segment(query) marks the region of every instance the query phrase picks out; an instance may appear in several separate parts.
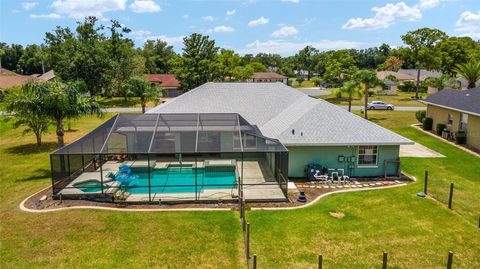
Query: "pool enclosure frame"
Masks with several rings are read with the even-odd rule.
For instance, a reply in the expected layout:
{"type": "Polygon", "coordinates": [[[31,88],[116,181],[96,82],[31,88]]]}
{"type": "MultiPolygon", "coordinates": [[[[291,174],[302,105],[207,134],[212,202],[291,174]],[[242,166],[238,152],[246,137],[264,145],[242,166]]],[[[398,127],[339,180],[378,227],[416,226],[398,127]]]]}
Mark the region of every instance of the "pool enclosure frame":
{"type": "Polygon", "coordinates": [[[287,201],[288,169],[288,150],[277,140],[263,136],[256,126],[249,124],[241,115],[233,113],[172,113],[152,114],[119,114],[109,119],[90,133],[50,154],[53,197],[64,199],[81,199],[101,201],[114,201],[120,197],[127,202],[151,203],[164,202],[219,201],[236,200],[242,190],[246,201],[287,201]],[[119,170],[123,165],[135,175],[128,183],[121,178],[119,170]],[[161,183],[156,182],[156,178],[162,178],[161,183]],[[234,176],[233,182],[228,181],[234,176]]]}

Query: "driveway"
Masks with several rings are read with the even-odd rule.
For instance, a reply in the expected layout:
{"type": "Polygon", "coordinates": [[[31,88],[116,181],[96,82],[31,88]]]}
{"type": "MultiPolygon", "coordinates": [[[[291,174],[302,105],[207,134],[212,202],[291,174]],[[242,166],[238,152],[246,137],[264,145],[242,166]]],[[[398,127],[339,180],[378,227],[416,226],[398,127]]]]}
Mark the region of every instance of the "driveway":
{"type": "Polygon", "coordinates": [[[400,157],[413,157],[428,158],[432,158],[445,157],[445,156],[429,148],[428,148],[421,144],[417,143],[416,143],[412,145],[401,145],[400,148],[400,157]]]}

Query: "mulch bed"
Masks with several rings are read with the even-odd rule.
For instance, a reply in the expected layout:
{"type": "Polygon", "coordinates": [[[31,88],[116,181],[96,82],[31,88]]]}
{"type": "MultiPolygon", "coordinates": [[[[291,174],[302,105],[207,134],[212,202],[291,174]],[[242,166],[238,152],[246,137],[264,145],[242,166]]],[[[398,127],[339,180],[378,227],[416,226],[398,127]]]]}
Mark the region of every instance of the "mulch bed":
{"type": "MultiPolygon", "coordinates": [[[[159,204],[134,204],[120,205],[115,203],[91,201],[87,200],[53,200],[51,189],[47,188],[31,197],[25,201],[24,206],[29,209],[37,210],[48,209],[62,208],[80,206],[93,206],[109,208],[144,209],[192,209],[203,208],[207,209],[222,208],[228,208],[234,210],[239,210],[238,202],[234,201],[230,202],[226,201],[222,202],[207,202],[203,201],[195,202],[186,202],[174,204],[169,204],[165,203],[159,204]]],[[[304,191],[308,203],[312,201],[322,194],[350,189],[378,188],[397,184],[413,182],[405,176],[399,181],[372,180],[366,181],[357,181],[353,180],[351,184],[343,185],[305,182],[294,182],[298,190],[289,190],[288,195],[288,201],[284,202],[247,202],[247,208],[268,208],[291,207],[295,207],[306,204],[297,200],[300,191],[304,191]]]]}

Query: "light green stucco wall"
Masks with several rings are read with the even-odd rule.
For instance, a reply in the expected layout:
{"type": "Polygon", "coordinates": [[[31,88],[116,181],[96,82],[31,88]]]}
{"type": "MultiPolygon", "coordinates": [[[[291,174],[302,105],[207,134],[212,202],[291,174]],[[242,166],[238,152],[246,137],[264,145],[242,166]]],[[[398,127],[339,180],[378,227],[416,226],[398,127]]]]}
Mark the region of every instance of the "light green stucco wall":
{"type": "MultiPolygon", "coordinates": [[[[361,168],[355,163],[353,168],[348,169],[347,163],[342,163],[338,161],[338,157],[342,155],[346,157],[353,156],[357,159],[357,153],[358,147],[354,146],[344,146],[304,147],[287,147],[289,151],[289,168],[288,172],[289,176],[294,178],[305,177],[304,170],[307,164],[314,162],[329,168],[341,168],[345,169],[346,174],[352,177],[367,177],[384,176],[384,160],[397,160],[399,157],[399,145],[394,145],[392,146],[378,146],[378,154],[377,167],[371,168],[361,168]]],[[[388,170],[388,174],[392,174],[396,171],[394,165],[389,165],[388,170]]]]}

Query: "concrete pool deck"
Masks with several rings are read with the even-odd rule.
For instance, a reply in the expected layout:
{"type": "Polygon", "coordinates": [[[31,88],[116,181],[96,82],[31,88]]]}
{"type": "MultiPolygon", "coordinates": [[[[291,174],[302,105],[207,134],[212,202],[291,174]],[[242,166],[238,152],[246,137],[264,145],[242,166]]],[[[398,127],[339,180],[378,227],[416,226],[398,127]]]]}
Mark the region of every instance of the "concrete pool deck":
{"type": "MultiPolygon", "coordinates": [[[[271,174],[258,160],[243,160],[243,172],[242,171],[242,162],[229,160],[204,160],[195,162],[187,161],[182,162],[183,165],[190,164],[194,167],[200,168],[204,168],[204,164],[208,161],[211,165],[224,165],[236,163],[237,182],[239,176],[243,173],[244,195],[246,200],[277,200],[286,199],[284,193],[271,174]]],[[[174,201],[203,200],[238,200],[238,187],[228,188],[202,188],[199,186],[199,192],[160,193],[152,192],[153,193],[130,194],[126,201],[129,202],[148,202],[149,200],[170,202],[174,201]]],[[[68,184],[64,189],[59,192],[63,195],[78,195],[101,194],[101,191],[85,192],[74,186],[76,184],[88,181],[96,181],[101,182],[100,167],[94,172],[83,172],[68,184]]],[[[107,184],[112,184],[112,180],[106,176],[110,173],[115,173],[124,162],[108,161],[102,165],[103,182],[107,184]]],[[[166,168],[170,165],[179,165],[180,163],[175,161],[169,162],[160,160],[155,162],[153,167],[159,169],[166,168]]],[[[125,163],[131,167],[138,167],[143,168],[148,167],[147,161],[128,161],[125,163]]],[[[118,185],[113,185],[104,190],[104,193],[112,193],[119,189],[118,185]]]]}

